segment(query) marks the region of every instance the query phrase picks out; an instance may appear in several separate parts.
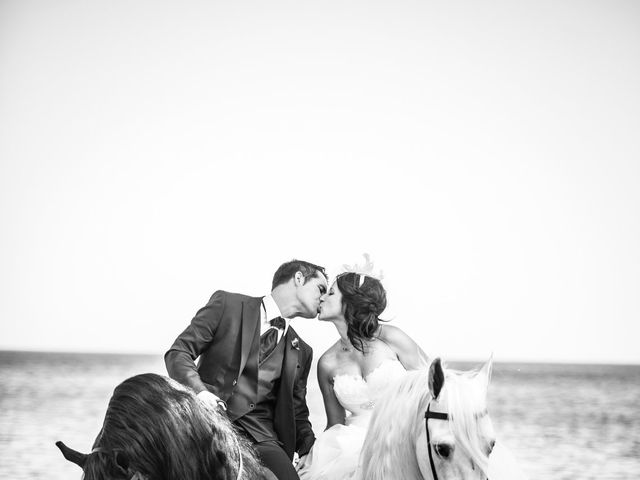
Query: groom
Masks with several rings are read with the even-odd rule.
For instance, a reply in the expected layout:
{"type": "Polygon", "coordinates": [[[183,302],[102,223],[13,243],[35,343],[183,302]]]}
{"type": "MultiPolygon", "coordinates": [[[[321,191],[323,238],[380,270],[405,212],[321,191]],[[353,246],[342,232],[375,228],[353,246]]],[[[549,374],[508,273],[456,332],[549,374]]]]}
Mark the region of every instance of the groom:
{"type": "Polygon", "coordinates": [[[205,306],[198,311],[188,327],[180,334],[164,356],[169,376],[195,390],[199,397],[226,410],[229,418],[253,443],[263,463],[281,480],[299,479],[291,462],[295,451],[301,456],[308,453],[315,439],[308,417],[309,413],[306,403],[306,384],[312,360],[312,350],[297,334],[289,324],[291,317],[315,318],[317,314],[321,296],[327,291],[327,276],[323,268],[305,261],[293,260],[280,266],[274,274],[271,293],[263,297],[254,297],[217,290],[205,306]]]}

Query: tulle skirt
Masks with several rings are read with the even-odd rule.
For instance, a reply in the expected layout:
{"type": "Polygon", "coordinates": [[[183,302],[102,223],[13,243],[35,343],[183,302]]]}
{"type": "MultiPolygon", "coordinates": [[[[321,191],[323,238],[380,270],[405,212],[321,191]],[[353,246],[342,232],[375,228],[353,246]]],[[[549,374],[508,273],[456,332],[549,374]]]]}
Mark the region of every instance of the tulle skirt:
{"type": "Polygon", "coordinates": [[[337,424],[326,430],[317,438],[311,451],[297,467],[300,480],[348,480],[354,478],[358,464],[360,453],[367,431],[365,421],[365,426],[355,423],[348,425],[337,424]]]}

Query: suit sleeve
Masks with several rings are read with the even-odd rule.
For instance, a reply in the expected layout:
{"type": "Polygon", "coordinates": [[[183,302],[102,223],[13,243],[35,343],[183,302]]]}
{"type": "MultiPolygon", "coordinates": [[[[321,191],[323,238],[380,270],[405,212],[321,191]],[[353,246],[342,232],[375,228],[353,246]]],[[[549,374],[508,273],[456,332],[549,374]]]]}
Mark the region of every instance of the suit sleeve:
{"type": "Polygon", "coordinates": [[[221,291],[216,291],[205,306],[198,311],[188,327],[179,335],[165,355],[165,363],[169,376],[175,380],[193,389],[197,394],[207,389],[202,381],[195,365],[195,361],[202,352],[207,349],[212,341],[219,326],[225,307],[225,293],[221,291]]]}
{"type": "Polygon", "coordinates": [[[315,440],[315,438],[309,418],[309,410],[306,402],[307,384],[308,377],[312,362],[312,358],[313,354],[312,349],[308,346],[308,353],[306,356],[306,360],[301,367],[301,371],[294,384],[293,393],[294,411],[296,427],[296,450],[300,456],[306,455],[310,450],[315,440]]]}

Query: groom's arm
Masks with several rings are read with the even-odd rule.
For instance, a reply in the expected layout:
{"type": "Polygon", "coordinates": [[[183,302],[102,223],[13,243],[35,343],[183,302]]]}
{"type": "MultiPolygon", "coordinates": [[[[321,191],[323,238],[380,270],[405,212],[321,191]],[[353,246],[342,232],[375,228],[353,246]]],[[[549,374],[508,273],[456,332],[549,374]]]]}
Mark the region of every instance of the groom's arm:
{"type": "Polygon", "coordinates": [[[214,337],[221,320],[225,305],[225,291],[216,291],[205,306],[198,311],[187,328],[179,335],[165,355],[165,363],[169,376],[175,380],[193,389],[197,394],[207,390],[199,375],[195,361],[202,352],[208,348],[214,337]]]}
{"type": "Polygon", "coordinates": [[[307,384],[308,377],[311,366],[313,353],[311,347],[306,346],[305,356],[305,361],[301,366],[299,374],[296,378],[293,388],[293,396],[294,412],[296,428],[296,450],[301,457],[307,454],[315,441],[315,438],[309,418],[309,410],[306,402],[307,384]]]}

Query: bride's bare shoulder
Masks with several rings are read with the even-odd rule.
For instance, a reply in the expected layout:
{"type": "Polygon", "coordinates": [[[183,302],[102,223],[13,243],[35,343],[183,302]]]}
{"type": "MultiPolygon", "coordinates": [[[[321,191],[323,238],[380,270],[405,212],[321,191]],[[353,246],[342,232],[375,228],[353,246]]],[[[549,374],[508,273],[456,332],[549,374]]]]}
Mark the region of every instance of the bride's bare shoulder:
{"type": "Polygon", "coordinates": [[[395,326],[386,324],[381,326],[378,334],[378,338],[388,343],[394,343],[408,338],[407,334],[399,328],[395,326]]]}

